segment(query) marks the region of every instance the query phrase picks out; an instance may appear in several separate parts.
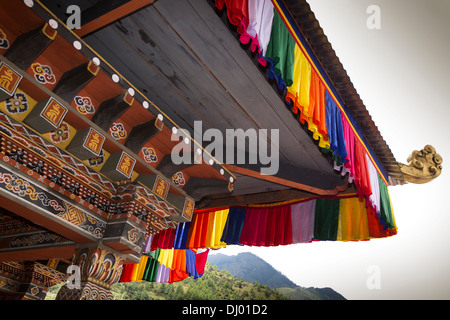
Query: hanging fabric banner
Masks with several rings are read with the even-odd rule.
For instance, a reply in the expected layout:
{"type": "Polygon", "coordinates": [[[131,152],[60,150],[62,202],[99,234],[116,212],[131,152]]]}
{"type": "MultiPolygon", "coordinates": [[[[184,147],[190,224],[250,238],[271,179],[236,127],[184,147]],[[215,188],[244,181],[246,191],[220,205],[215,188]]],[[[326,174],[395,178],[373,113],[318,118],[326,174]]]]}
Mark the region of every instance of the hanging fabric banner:
{"type": "Polygon", "coordinates": [[[375,185],[379,190],[379,200],[374,196],[374,201],[357,193],[330,197],[318,197],[294,200],[284,203],[252,205],[239,207],[212,209],[195,211],[192,223],[181,223],[174,229],[159,232],[166,235],[163,239],[173,239],[172,244],[160,240],[164,237],[149,237],[147,241],[152,241],[152,245],[145,245],[153,250],[160,249],[167,255],[160,256],[159,260],[163,265],[170,266],[173,253],[169,250],[186,249],[202,249],[209,248],[216,249],[230,245],[263,246],[275,246],[316,241],[361,241],[390,236],[396,234],[396,227],[387,190],[382,180],[378,179],[375,185]],[[188,234],[185,247],[178,246],[179,241],[177,237],[167,236],[171,234],[187,234],[188,234]],[[158,246],[163,243],[164,248],[158,246]]]}
{"type": "Polygon", "coordinates": [[[189,277],[196,279],[203,276],[209,250],[200,251],[189,249],[159,249],[149,252],[144,252],[138,264],[128,264],[124,265],[121,277],[119,282],[137,282],[141,281],[161,283],[171,283],[181,281],[189,277]]]}

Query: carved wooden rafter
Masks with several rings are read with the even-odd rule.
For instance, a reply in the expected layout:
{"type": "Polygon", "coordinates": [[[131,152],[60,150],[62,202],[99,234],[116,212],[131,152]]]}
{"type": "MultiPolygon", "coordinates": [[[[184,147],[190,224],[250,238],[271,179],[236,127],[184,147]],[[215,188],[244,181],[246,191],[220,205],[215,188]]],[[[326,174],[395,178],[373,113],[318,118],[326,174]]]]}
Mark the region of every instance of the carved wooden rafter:
{"type": "Polygon", "coordinates": [[[50,44],[56,36],[57,32],[46,23],[44,26],[37,28],[26,33],[18,37],[18,38],[13,44],[10,49],[6,52],[5,56],[19,67],[25,71],[31,64],[50,44]]]}
{"type": "Polygon", "coordinates": [[[157,118],[156,118],[149,121],[136,126],[132,129],[124,145],[132,151],[137,154],[145,144],[147,142],[153,137],[157,134],[161,132],[163,125],[161,121],[157,118]]]}
{"type": "Polygon", "coordinates": [[[94,62],[90,61],[74,68],[64,73],[60,80],[58,82],[53,91],[56,94],[66,101],[72,101],[74,98],[80,91],[87,84],[96,76],[99,71],[99,68],[94,62]]]}
{"type": "Polygon", "coordinates": [[[232,191],[232,184],[225,180],[210,179],[206,178],[191,177],[185,185],[184,190],[190,195],[197,201],[203,197],[207,195],[218,193],[220,194],[224,193],[228,193],[232,191]]]}
{"type": "Polygon", "coordinates": [[[157,167],[157,170],[167,177],[172,177],[176,172],[181,171],[192,166],[196,164],[193,160],[192,160],[195,155],[192,152],[190,155],[191,162],[177,164],[173,163],[171,154],[165,155],[157,167]]]}
{"type": "Polygon", "coordinates": [[[121,94],[105,101],[101,103],[97,111],[93,116],[92,121],[105,131],[107,132],[113,123],[127,110],[132,106],[134,98],[126,91],[121,94]]]}

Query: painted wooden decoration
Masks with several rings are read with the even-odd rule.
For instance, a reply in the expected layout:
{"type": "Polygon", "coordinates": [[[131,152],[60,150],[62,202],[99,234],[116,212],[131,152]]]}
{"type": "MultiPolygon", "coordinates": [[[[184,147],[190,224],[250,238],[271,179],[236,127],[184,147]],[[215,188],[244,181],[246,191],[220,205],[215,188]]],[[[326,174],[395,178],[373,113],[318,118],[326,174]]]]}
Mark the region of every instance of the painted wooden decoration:
{"type": "Polygon", "coordinates": [[[163,199],[165,199],[167,195],[169,188],[169,183],[160,177],[158,176],[155,183],[154,190],[153,190],[157,195],[163,199]]]}
{"type": "Polygon", "coordinates": [[[96,130],[91,127],[79,131],[66,149],[69,152],[76,156],[82,160],[86,160],[94,158],[99,156],[101,152],[103,145],[105,141],[105,137],[96,130]]]}
{"type": "Polygon", "coordinates": [[[194,201],[189,198],[186,198],[185,203],[183,210],[183,217],[184,217],[188,220],[186,221],[191,221],[194,210],[194,205],[195,205],[194,201]]]}
{"type": "Polygon", "coordinates": [[[158,175],[140,175],[137,179],[137,181],[141,183],[148,188],[153,191],[153,193],[160,197],[162,199],[166,199],[169,189],[169,183],[161,177],[158,175]]]}
{"type": "Polygon", "coordinates": [[[14,95],[15,92],[19,84],[23,77],[15,71],[5,63],[0,63],[0,101],[5,100],[14,95]]]}
{"type": "Polygon", "coordinates": [[[118,181],[128,179],[132,176],[133,171],[136,161],[135,159],[125,152],[118,153],[112,154],[110,156],[102,168],[100,172],[102,173],[114,181],[118,181]]]}
{"type": "Polygon", "coordinates": [[[68,109],[55,99],[51,97],[38,102],[33,109],[24,120],[25,123],[29,125],[40,134],[46,133],[54,130],[59,128],[65,116],[68,111],[68,109]]]}

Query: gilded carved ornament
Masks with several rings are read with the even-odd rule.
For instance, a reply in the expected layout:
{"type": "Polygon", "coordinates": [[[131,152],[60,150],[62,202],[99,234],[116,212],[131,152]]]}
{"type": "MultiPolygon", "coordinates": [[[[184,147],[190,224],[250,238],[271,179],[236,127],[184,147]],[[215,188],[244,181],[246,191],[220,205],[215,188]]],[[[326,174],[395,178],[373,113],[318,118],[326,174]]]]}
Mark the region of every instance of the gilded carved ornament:
{"type": "Polygon", "coordinates": [[[403,174],[403,179],[407,182],[417,184],[421,184],[429,182],[436,178],[441,174],[442,168],[442,164],[443,160],[441,156],[437,154],[435,148],[430,145],[426,145],[423,149],[419,151],[415,150],[411,154],[407,159],[408,165],[399,163],[400,169],[403,174]]]}

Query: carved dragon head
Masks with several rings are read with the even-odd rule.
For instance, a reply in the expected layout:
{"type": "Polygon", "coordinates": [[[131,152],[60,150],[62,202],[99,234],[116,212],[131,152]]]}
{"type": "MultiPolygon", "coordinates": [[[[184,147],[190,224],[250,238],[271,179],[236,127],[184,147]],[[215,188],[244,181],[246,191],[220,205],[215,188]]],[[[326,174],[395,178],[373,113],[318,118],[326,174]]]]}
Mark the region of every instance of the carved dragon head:
{"type": "Polygon", "coordinates": [[[420,184],[426,183],[436,178],[441,174],[442,168],[442,164],[443,160],[441,156],[437,154],[435,148],[430,145],[426,145],[423,149],[419,151],[415,150],[411,154],[407,159],[408,165],[400,163],[399,164],[401,171],[402,171],[404,180],[411,183],[420,184]]]}

